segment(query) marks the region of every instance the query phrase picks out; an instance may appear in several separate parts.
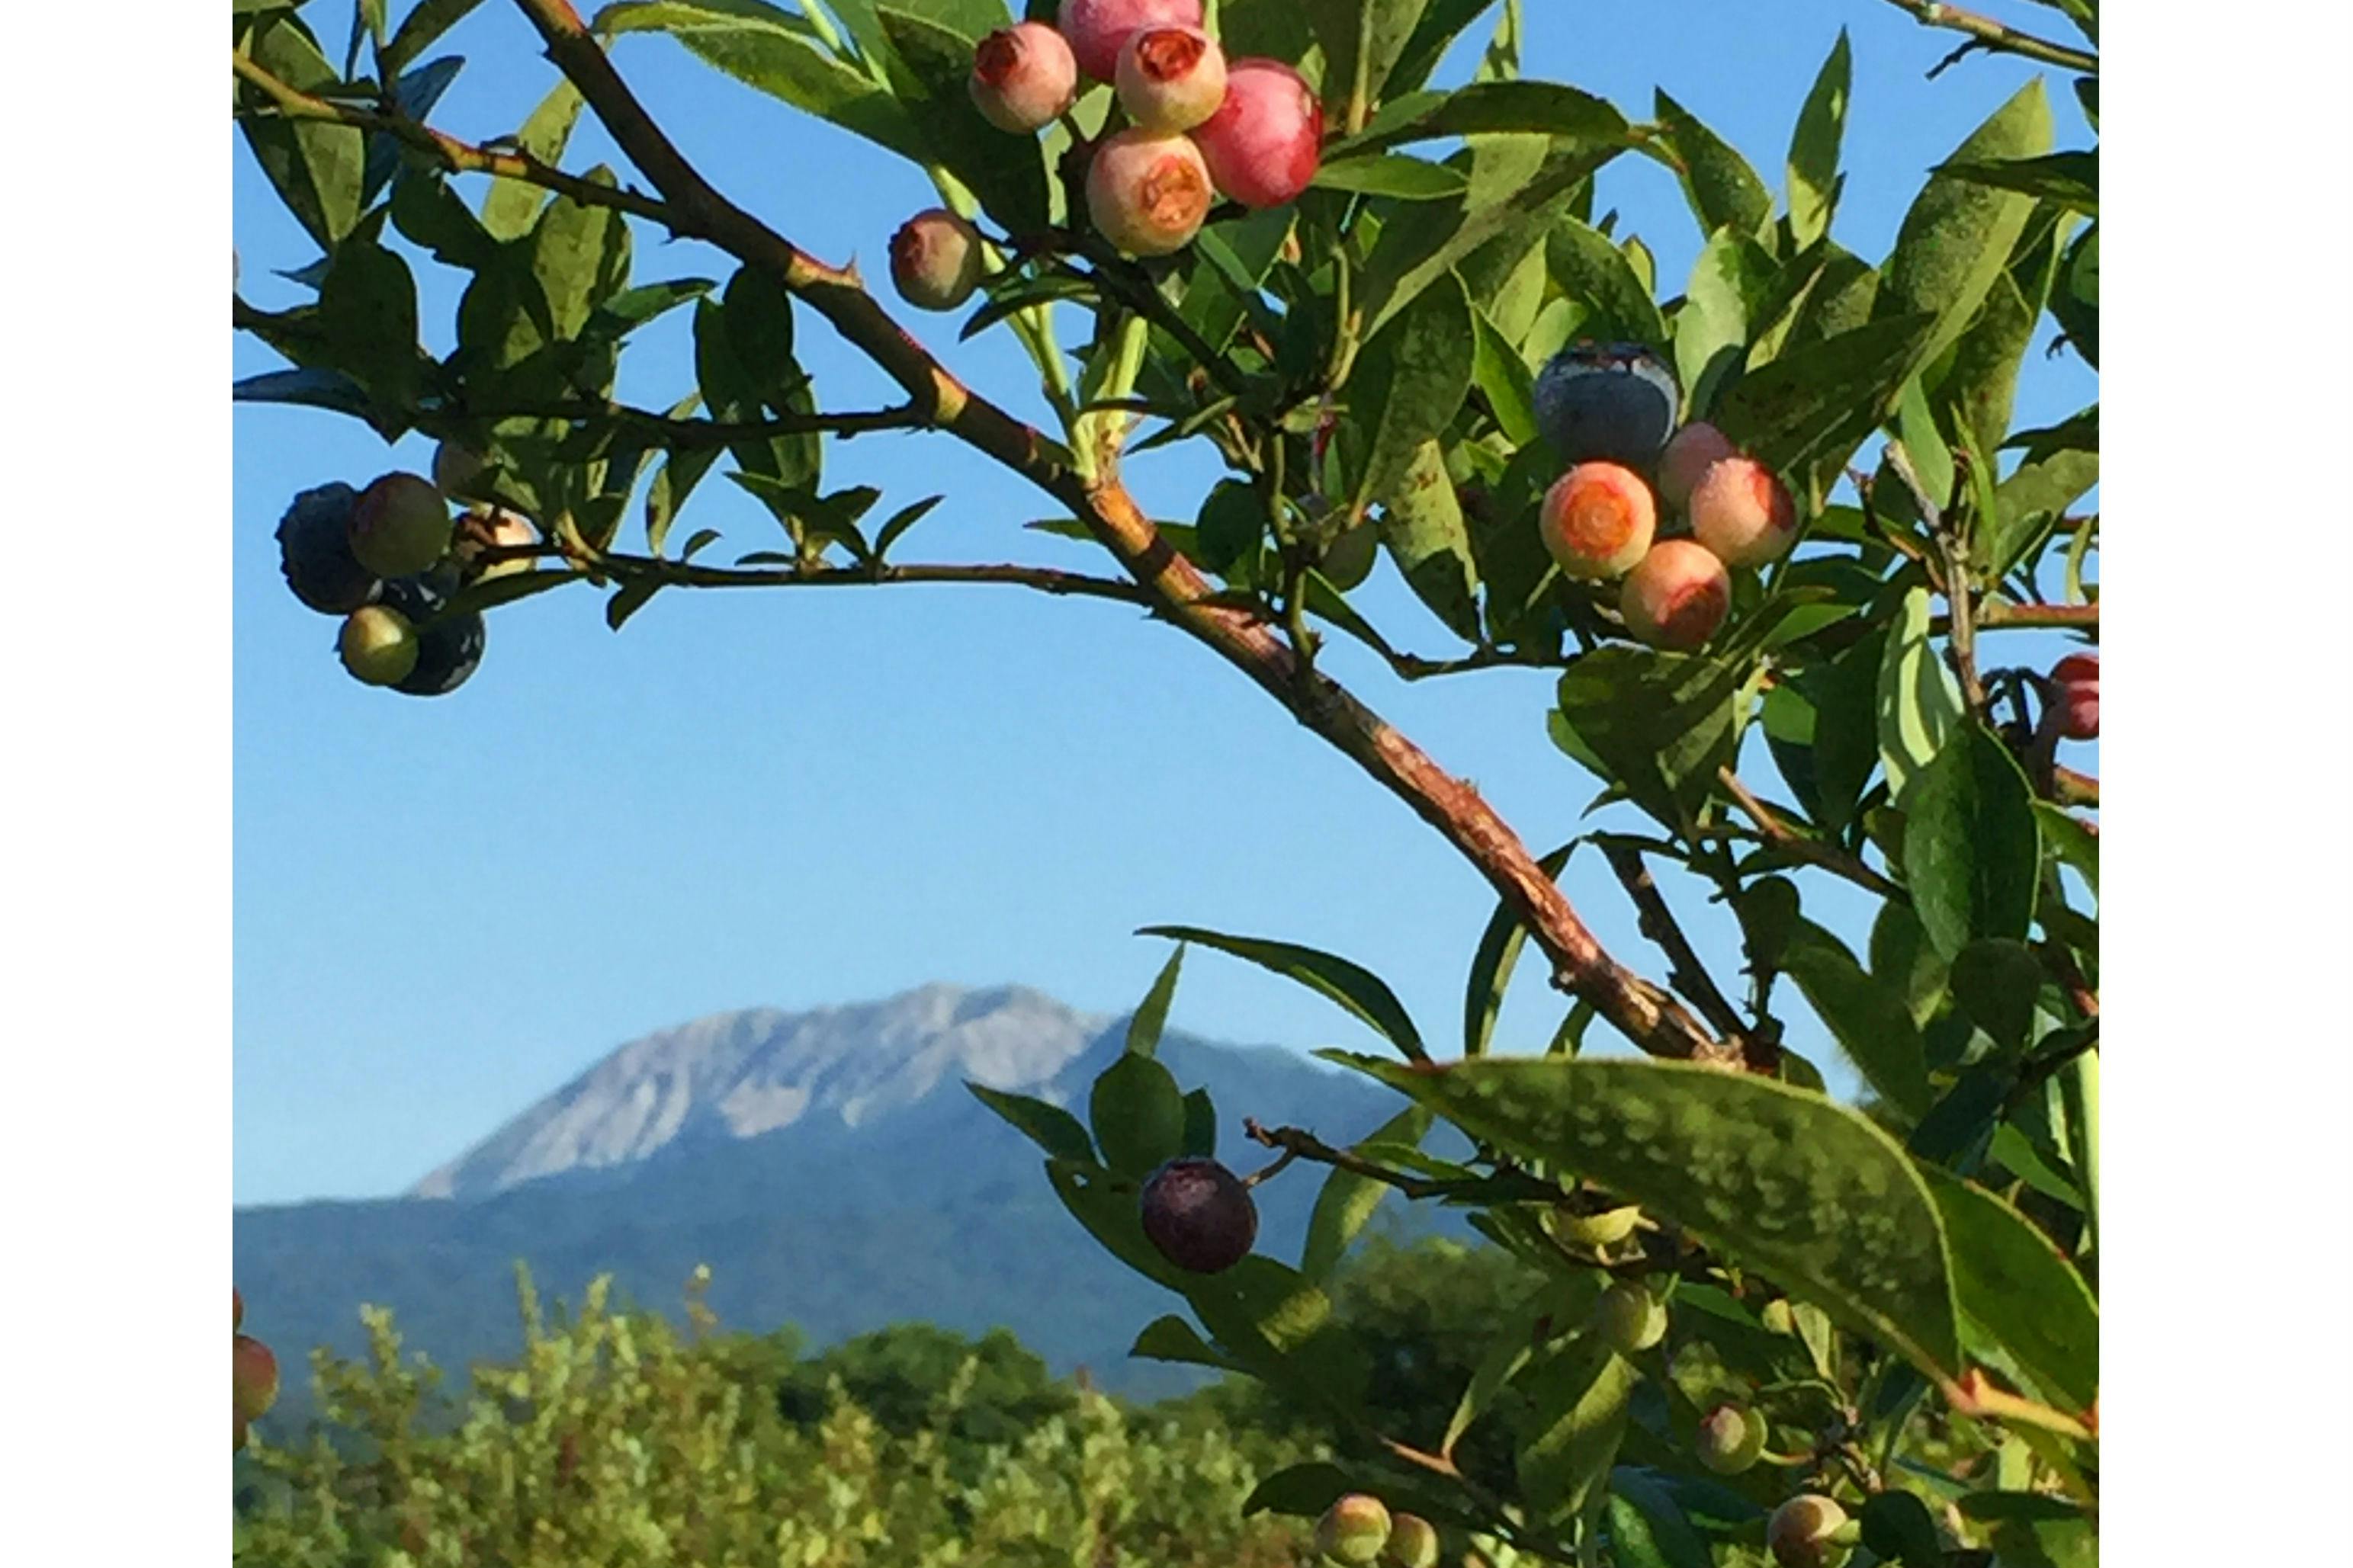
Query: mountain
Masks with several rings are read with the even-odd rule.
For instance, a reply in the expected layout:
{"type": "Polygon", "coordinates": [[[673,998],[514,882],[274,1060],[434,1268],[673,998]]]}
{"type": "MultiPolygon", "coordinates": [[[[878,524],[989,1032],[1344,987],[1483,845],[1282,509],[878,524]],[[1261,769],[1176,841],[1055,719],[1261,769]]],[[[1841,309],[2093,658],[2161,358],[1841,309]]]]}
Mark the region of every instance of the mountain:
{"type": "MultiPolygon", "coordinates": [[[[964,989],[934,984],[881,1002],[796,1013],[760,1008],[715,1015],[629,1042],[396,1198],[246,1207],[235,1215],[236,1273],[254,1331],[294,1360],[314,1343],[359,1353],[361,1302],[392,1307],[406,1346],[453,1370],[520,1346],[512,1268],[527,1262],[543,1297],[574,1300],[591,1277],[610,1272],[623,1298],[676,1314],[682,1284],[698,1264],[711,1266],[710,1305],[727,1327],[761,1332],[793,1323],[818,1346],[895,1321],[921,1318],[971,1333],[1008,1326],[1062,1372],[1085,1364],[1104,1386],[1146,1397],[1194,1385],[1194,1372],[1126,1358],[1135,1331],[1178,1303],[1105,1255],[1053,1197],[1037,1149],[967,1092],[967,1080],[1053,1100],[1083,1116],[1090,1084],[1124,1047],[1125,1020],[1082,1014],[1024,987],[964,989]]],[[[1218,1106],[1221,1152],[1242,1170],[1268,1157],[1240,1137],[1241,1118],[1305,1126],[1335,1143],[1361,1139],[1398,1109],[1397,1097],[1365,1079],[1275,1047],[1217,1045],[1171,1030],[1158,1052],[1184,1087],[1208,1086],[1218,1106]]],[[[1262,1251],[1296,1258],[1323,1173],[1303,1164],[1260,1189],[1262,1251]]],[[[1408,1232],[1431,1229],[1437,1217],[1394,1200],[1386,1210],[1408,1232]]]]}

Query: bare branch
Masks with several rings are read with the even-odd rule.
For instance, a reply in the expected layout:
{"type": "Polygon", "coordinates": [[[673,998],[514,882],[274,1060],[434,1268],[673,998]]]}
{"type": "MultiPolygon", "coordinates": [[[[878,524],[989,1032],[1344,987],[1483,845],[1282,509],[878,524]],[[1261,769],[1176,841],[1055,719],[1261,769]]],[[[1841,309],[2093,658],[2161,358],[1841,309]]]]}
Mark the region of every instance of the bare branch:
{"type": "MultiPolygon", "coordinates": [[[[2095,54],[2014,29],[1983,15],[1934,0],[1887,0],[1891,4],[1911,15],[1924,26],[1967,34],[1971,41],[1956,55],[1976,48],[2015,55],[2048,64],[2096,76],[2100,64],[2095,54]]],[[[1950,56],[1937,69],[1953,63],[1950,56]]]]}

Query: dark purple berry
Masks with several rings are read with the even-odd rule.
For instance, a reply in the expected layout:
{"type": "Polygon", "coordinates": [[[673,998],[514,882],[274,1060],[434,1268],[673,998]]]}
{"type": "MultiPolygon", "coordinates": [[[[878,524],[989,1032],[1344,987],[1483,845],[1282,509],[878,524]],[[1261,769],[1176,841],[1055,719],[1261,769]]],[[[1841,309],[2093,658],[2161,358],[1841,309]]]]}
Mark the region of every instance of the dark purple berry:
{"type": "Polygon", "coordinates": [[[408,695],[444,696],[464,683],[480,663],[486,644],[486,625],[479,611],[452,616],[444,612],[448,595],[443,586],[428,577],[396,579],[385,584],[384,602],[404,614],[417,626],[417,654],[415,665],[406,676],[392,684],[392,689],[408,695]]]}
{"type": "Polygon", "coordinates": [[[282,517],[275,534],[280,548],[282,574],[295,596],[306,606],[322,614],[344,616],[376,599],[382,581],[358,563],[350,548],[346,528],[357,494],[349,485],[336,481],[299,494],[282,517]]]}
{"type": "Polygon", "coordinates": [[[1253,1200],[1241,1182],[1221,1163],[1207,1158],[1187,1157],[1169,1161],[1154,1173],[1144,1187],[1141,1202],[1142,1226],[1154,1246],[1173,1265],[1190,1273],[1215,1274],[1227,1269],[1250,1252],[1257,1234],[1258,1218],[1253,1200]]]}
{"type": "Polygon", "coordinates": [[[1672,371],[1654,353],[1640,344],[1579,342],[1557,353],[1539,374],[1534,395],[1538,430],[1569,465],[1604,460],[1647,472],[1661,455],[1674,427],[1681,397],[1672,371]]]}

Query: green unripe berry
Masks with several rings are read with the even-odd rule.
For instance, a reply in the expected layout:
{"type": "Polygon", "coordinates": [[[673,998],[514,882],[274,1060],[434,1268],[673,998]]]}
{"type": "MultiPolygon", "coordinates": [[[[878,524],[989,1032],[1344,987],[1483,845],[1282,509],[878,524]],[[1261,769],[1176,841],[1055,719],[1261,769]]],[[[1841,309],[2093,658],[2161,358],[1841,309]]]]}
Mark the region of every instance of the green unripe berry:
{"type": "Polygon", "coordinates": [[[1668,1310],[1641,1283],[1627,1280],[1614,1284],[1602,1293],[1593,1310],[1593,1328],[1604,1342],[1621,1354],[1629,1355],[1654,1347],[1663,1339],[1668,1324],[1668,1310]]]}
{"type": "Polygon", "coordinates": [[[1394,1526],[1387,1507],[1377,1499],[1366,1494],[1347,1494],[1336,1500],[1318,1521],[1314,1533],[1315,1550],[1330,1559],[1355,1568],[1368,1568],[1379,1559],[1394,1526]]]}
{"type": "Polygon", "coordinates": [[[889,247],[891,272],[897,290],[909,304],[926,310],[944,311],[959,309],[977,289],[983,274],[982,240],[976,229],[967,220],[944,208],[932,208],[917,214],[895,231],[889,247]]]}
{"type": "Polygon", "coordinates": [[[1377,542],[1377,528],[1370,522],[1360,522],[1343,532],[1326,548],[1319,567],[1324,575],[1336,588],[1345,591],[1360,585],[1374,569],[1377,542]]]}
{"type": "Polygon", "coordinates": [[[1440,1541],[1433,1525],[1419,1516],[1401,1512],[1393,1516],[1388,1538],[1378,1561],[1382,1568],[1437,1568],[1440,1553],[1440,1541]]]}
{"type": "Polygon", "coordinates": [[[1718,1474],[1738,1475],[1756,1466],[1763,1452],[1767,1436],[1767,1423],[1758,1413],[1736,1405],[1724,1405],[1710,1412],[1699,1424],[1695,1449],[1703,1466],[1718,1474]]]}
{"type": "Polygon", "coordinates": [[[1546,1226],[1563,1241],[1589,1247],[1607,1247],[1625,1241],[1635,1231],[1642,1212],[1638,1205],[1627,1205],[1591,1215],[1579,1215],[1556,1206],[1545,1216],[1546,1226]]]}
{"type": "Polygon", "coordinates": [[[415,626],[406,616],[385,605],[371,604],[347,616],[339,638],[339,654],[346,671],[365,684],[392,687],[407,679],[417,665],[420,647],[415,626]]]}
{"type": "Polygon", "coordinates": [[[1834,1500],[1817,1494],[1801,1494],[1784,1502],[1771,1515],[1767,1527],[1767,1544],[1779,1568],[1840,1568],[1851,1553],[1851,1547],[1838,1537],[1848,1522],[1847,1513],[1834,1500]]]}
{"type": "Polygon", "coordinates": [[[438,563],[450,543],[454,525],[447,500],[430,481],[414,473],[396,472],[381,476],[362,491],[353,506],[349,523],[352,552],[361,565],[382,578],[396,578],[421,574],[438,563]]]}

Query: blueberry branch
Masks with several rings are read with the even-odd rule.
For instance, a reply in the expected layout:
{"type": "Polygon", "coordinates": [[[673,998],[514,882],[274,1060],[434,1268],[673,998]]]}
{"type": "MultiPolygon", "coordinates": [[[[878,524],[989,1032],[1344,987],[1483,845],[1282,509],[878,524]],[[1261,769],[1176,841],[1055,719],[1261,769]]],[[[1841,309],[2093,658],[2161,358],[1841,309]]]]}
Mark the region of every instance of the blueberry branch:
{"type": "Polygon", "coordinates": [[[1697,1006],[1704,1017],[1727,1040],[1738,1043],[1748,1066],[1754,1070],[1769,1072],[1778,1053],[1765,1043],[1749,1038],[1746,1023],[1721,991],[1698,958],[1634,844],[1613,838],[1599,838],[1598,843],[1613,871],[1637,909],[1639,931],[1663,952],[1669,962],[1669,983],[1697,1006]]]}
{"type": "Polygon", "coordinates": [[[1988,16],[1936,0],[1887,0],[1925,26],[1967,34],[1970,40],[1959,53],[1974,49],[2010,54],[2096,76],[2100,66],[2097,55],[2014,29],[1988,16]]]}

